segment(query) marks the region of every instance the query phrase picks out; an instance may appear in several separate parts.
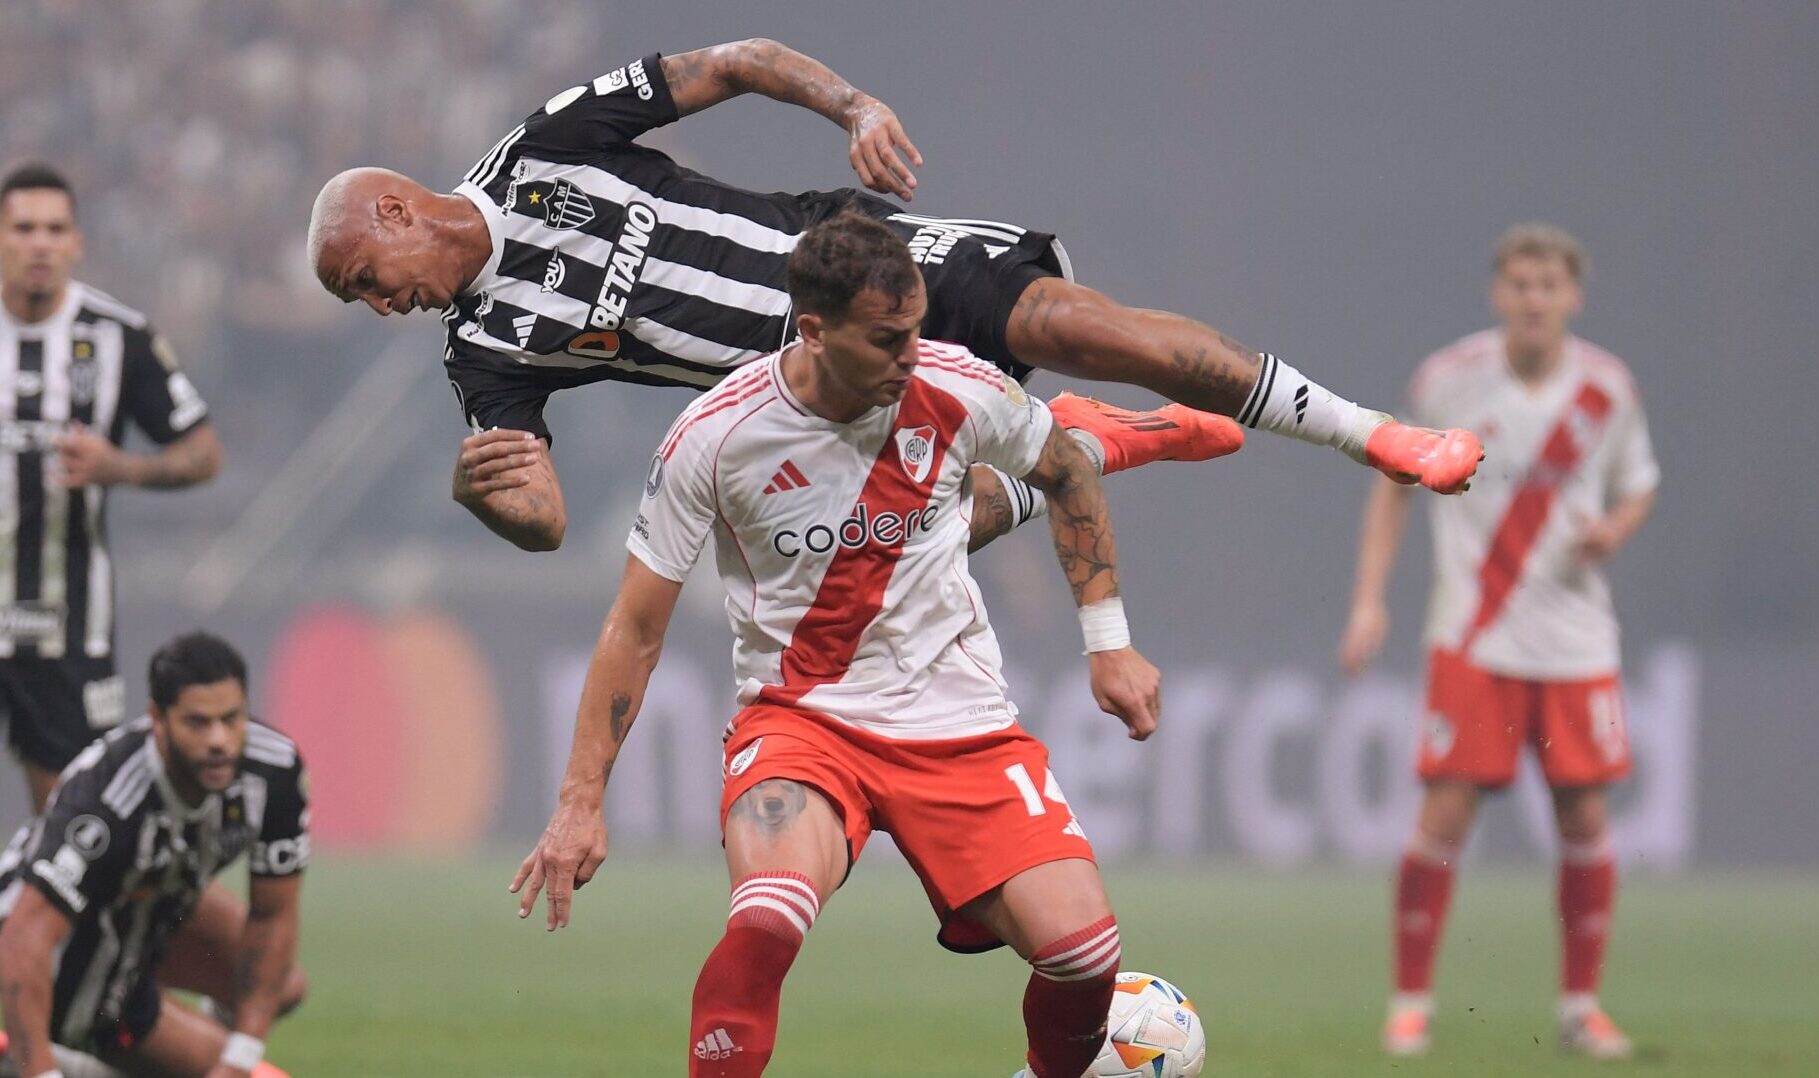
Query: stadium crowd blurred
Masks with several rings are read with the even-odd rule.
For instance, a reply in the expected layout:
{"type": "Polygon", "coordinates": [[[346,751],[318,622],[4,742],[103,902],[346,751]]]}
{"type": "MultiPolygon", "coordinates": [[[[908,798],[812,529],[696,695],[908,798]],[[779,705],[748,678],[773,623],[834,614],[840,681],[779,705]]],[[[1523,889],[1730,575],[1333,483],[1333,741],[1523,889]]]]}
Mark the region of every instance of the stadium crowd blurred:
{"type": "Polygon", "coordinates": [[[183,351],[188,368],[210,389],[255,392],[272,377],[270,359],[301,363],[336,351],[334,329],[347,327],[309,276],[302,251],[307,212],[326,162],[373,161],[451,183],[471,164],[476,132],[501,130],[550,84],[550,72],[573,68],[594,37],[585,7],[548,0],[285,0],[256,5],[216,4],[201,0],[44,0],[0,13],[1,142],[13,157],[50,159],[75,179],[90,244],[82,275],[150,313],[183,351]],[[510,65],[507,57],[542,56],[539,66],[510,65]]]}

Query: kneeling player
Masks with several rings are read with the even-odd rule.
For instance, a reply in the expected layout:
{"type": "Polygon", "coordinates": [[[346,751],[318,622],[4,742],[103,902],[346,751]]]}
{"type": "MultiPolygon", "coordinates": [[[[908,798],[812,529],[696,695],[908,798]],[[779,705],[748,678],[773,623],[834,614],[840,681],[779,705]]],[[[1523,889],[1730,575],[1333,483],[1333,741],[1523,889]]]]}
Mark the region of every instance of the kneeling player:
{"type": "Polygon", "coordinates": [[[302,990],[294,965],[299,929],[299,890],[309,848],[303,763],[289,738],[248,718],[244,661],[229,644],[196,632],[170,641],[153,656],[149,669],[150,715],[116,729],[81,752],[65,771],[43,814],[23,827],[0,860],[0,988],[9,1043],[5,1062],[23,1076],[128,1073],[200,1078],[282,1075],[263,1060],[263,1038],[274,1019],[299,1000],[302,990]],[[244,852],[250,857],[249,912],[241,938],[230,1028],[164,997],[155,973],[172,934],[193,913],[208,882],[244,852]]]}
{"type": "Polygon", "coordinates": [[[850,214],[810,228],[789,258],[789,288],[802,340],[729,378],[679,417],[652,463],[621,590],[606,623],[587,679],[559,808],[514,882],[524,916],[547,885],[549,928],[567,924],[572,888],[588,881],[606,856],[602,789],[646,688],[683,581],[712,531],[735,632],[740,704],[724,747],[723,831],[733,890],[727,931],[703,968],[694,996],[690,1075],[758,1076],[772,1054],[782,982],[823,904],[840,884],[873,829],[891,833],[924,883],[950,948],[975,952],[1008,943],[1035,967],[1025,998],[1029,1070],[1038,1078],[1079,1078],[1101,1046],[1120,953],[1118,932],[1089,845],[1047,767],[1047,750],[1018,725],[999,670],[1000,653],[967,567],[966,472],[973,462],[992,464],[1048,493],[1055,546],[1080,607],[1096,700],[1141,739],[1156,728],[1159,673],[1130,647],[1119,599],[1113,533],[1098,477],[1080,449],[1011,378],[961,348],[917,339],[926,305],[922,281],[904,243],[876,221],[850,214]]]}

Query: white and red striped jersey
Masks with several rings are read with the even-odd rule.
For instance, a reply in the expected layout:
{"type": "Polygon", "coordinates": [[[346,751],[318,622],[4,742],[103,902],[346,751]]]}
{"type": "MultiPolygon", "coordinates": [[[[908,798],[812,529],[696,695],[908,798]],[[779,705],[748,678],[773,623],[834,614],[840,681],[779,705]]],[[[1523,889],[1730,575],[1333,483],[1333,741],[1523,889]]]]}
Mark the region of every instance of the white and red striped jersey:
{"type": "Polygon", "coordinates": [[[1028,397],[1014,379],[959,346],[923,341],[919,365],[902,400],[842,424],[814,415],[790,393],[776,355],[753,363],[692,404],[676,421],[653,459],[628,550],[653,571],[670,580],[683,581],[712,532],[734,640],[738,702],[801,706],[887,737],[951,739],[1003,728],[1017,715],[1000,672],[1001,654],[967,561],[971,506],[965,490],[968,465],[985,461],[1019,477],[1034,468],[1053,422],[1045,404],[1028,397]]]}
{"type": "Polygon", "coordinates": [[[1463,426],[1481,437],[1486,455],[1467,495],[1429,499],[1437,565],[1426,630],[1427,645],[1461,652],[1473,665],[1509,676],[1543,680],[1570,680],[1616,673],[1619,666],[1619,630],[1605,573],[1574,558],[1573,543],[1587,522],[1621,501],[1654,489],[1660,478],[1639,396],[1626,366],[1612,354],[1576,337],[1569,337],[1563,364],[1544,384],[1530,388],[1509,369],[1502,331],[1490,330],[1466,337],[1425,360],[1411,384],[1410,401],[1417,423],[1436,427],[1463,426]]]}

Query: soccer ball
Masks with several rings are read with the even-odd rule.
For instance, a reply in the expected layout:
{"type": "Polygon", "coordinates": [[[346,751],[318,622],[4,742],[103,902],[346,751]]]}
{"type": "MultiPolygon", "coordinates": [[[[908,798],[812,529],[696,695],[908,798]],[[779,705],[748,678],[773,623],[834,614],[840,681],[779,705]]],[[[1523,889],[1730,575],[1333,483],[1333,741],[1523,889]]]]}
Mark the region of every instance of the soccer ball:
{"type": "Polygon", "coordinates": [[[1089,1078],[1198,1078],[1206,1061],[1205,1032],[1193,1004],[1172,983],[1147,973],[1120,972],[1109,1011],[1107,1042],[1088,1071],[1089,1078]]]}

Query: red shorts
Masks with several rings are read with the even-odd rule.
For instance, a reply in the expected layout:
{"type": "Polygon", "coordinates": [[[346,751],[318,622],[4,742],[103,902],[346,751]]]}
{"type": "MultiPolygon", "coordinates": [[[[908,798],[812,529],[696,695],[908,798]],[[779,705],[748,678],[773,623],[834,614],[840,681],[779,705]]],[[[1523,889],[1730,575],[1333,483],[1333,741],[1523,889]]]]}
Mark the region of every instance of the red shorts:
{"type": "Polygon", "coordinates": [[[921,881],[942,924],[937,938],[944,947],[961,952],[985,951],[1003,944],[992,932],[956,911],[962,906],[1034,866],[1065,859],[1094,859],[1092,849],[1048,768],[1048,752],[1041,742],[1015,724],[995,732],[959,739],[911,740],[878,737],[814,712],[758,704],[739,713],[724,747],[724,785],[720,816],[723,832],[729,808],[744,792],[766,779],[790,779],[809,785],[826,797],[843,821],[852,864],[874,829],[891,834],[921,881]]]}
{"type": "Polygon", "coordinates": [[[1542,681],[1502,676],[1470,665],[1456,653],[1435,649],[1430,654],[1426,712],[1420,734],[1417,771],[1423,780],[1454,779],[1491,787],[1507,786],[1514,778],[1521,745],[1533,743],[1548,783],[1554,787],[1599,786],[1628,775],[1631,760],[1619,680],[1616,674],[1581,680],[1542,681]]]}

